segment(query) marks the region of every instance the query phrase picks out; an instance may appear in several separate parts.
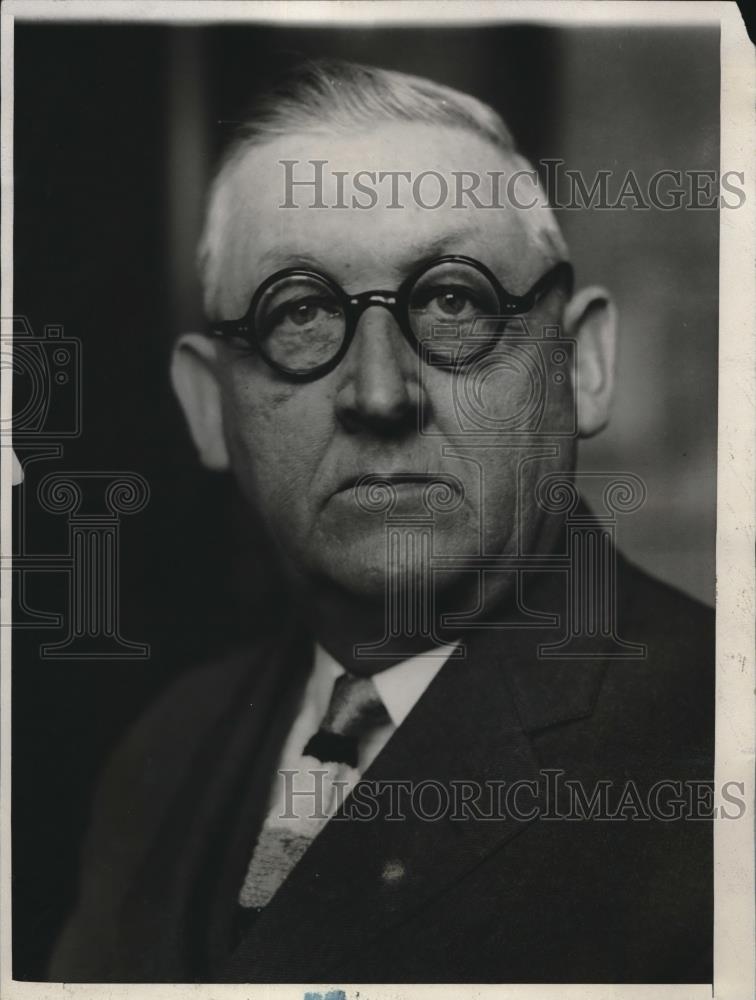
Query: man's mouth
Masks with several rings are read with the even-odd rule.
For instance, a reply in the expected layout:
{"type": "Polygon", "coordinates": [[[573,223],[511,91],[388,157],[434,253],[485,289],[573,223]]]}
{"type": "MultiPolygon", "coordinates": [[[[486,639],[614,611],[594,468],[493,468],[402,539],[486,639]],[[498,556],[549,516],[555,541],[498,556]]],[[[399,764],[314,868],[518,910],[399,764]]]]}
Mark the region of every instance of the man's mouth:
{"type": "Polygon", "coordinates": [[[449,477],[441,473],[423,473],[412,471],[397,471],[386,472],[373,472],[350,475],[344,478],[333,493],[338,493],[356,489],[368,489],[384,485],[396,488],[406,485],[421,485],[426,486],[436,482],[446,481],[449,477]]]}
{"type": "Polygon", "coordinates": [[[389,472],[372,472],[345,476],[330,498],[352,505],[366,513],[373,514],[396,512],[408,505],[413,511],[420,505],[426,514],[455,510],[464,501],[465,493],[464,484],[454,474],[437,472],[419,472],[412,470],[393,470],[389,472]]]}

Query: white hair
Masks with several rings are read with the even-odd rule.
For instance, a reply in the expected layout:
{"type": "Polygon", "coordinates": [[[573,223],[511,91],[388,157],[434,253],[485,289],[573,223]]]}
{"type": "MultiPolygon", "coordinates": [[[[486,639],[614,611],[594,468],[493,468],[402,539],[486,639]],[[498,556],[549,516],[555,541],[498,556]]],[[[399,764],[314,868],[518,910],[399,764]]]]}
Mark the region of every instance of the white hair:
{"type": "MultiPolygon", "coordinates": [[[[340,60],[323,59],[303,63],[257,97],[222,157],[209,189],[204,227],[198,249],[198,265],[207,310],[211,311],[219,289],[221,277],[220,247],[236,210],[231,192],[230,178],[249,151],[277,138],[294,133],[307,133],[326,128],[335,133],[350,135],[357,128],[392,122],[416,122],[464,129],[483,138],[513,162],[517,170],[533,170],[518,152],[512,136],[500,115],[485,103],[469,95],[421,77],[340,60]]],[[[544,210],[538,212],[534,237],[559,258],[567,257],[567,248],[544,193],[537,184],[538,203],[544,210]]]]}

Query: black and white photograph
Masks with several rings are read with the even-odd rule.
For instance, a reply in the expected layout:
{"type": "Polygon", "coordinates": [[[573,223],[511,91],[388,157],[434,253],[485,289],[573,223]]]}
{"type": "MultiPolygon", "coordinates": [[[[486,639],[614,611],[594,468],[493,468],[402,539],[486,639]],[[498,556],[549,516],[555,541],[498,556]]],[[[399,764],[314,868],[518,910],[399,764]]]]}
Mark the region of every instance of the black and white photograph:
{"type": "Polygon", "coordinates": [[[157,996],[156,985],[238,984],[238,996],[328,1000],[434,997],[445,983],[463,997],[618,997],[747,1000],[754,992],[753,724],[754,706],[754,72],[752,44],[735,3],[14,3],[3,8],[2,596],[2,997],[157,996]]]}

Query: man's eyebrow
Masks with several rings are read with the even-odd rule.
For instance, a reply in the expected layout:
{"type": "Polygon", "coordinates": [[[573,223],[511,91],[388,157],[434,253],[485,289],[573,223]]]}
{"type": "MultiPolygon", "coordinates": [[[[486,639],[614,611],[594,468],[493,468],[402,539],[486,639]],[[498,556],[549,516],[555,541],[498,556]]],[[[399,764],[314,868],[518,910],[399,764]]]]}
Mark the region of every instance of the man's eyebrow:
{"type": "Polygon", "coordinates": [[[305,252],[294,250],[288,250],[279,248],[265,252],[261,258],[261,262],[265,267],[275,271],[291,267],[315,270],[322,270],[323,262],[305,252]]]}
{"type": "Polygon", "coordinates": [[[401,271],[411,270],[416,267],[420,267],[438,257],[460,253],[460,243],[474,234],[473,228],[469,226],[463,226],[448,231],[431,240],[418,241],[404,248],[398,258],[399,267],[401,271]]]}
{"type": "MultiPolygon", "coordinates": [[[[396,259],[399,271],[408,272],[438,257],[459,252],[459,243],[474,234],[474,228],[467,226],[450,230],[431,240],[418,241],[404,247],[396,259]]],[[[292,267],[323,271],[324,261],[304,251],[293,249],[277,248],[264,252],[260,262],[265,268],[274,271],[292,267]]]]}

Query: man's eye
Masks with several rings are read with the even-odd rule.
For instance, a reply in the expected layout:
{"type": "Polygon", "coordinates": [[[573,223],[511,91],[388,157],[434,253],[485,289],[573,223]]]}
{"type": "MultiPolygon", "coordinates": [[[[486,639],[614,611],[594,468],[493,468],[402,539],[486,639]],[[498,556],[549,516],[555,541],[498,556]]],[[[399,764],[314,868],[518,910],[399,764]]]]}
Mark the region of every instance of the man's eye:
{"type": "Polygon", "coordinates": [[[305,325],[314,321],[317,317],[320,307],[313,303],[302,303],[290,309],[288,315],[293,322],[298,325],[305,325]]]}
{"type": "Polygon", "coordinates": [[[434,311],[450,317],[456,317],[468,314],[477,308],[477,301],[473,295],[463,289],[441,289],[427,299],[426,308],[430,308],[434,311]]]}
{"type": "Polygon", "coordinates": [[[332,318],[339,314],[339,308],[334,302],[321,299],[310,298],[285,305],[274,313],[274,320],[277,324],[282,321],[291,323],[296,326],[306,326],[323,319],[332,318]]]}
{"type": "Polygon", "coordinates": [[[453,315],[461,313],[469,303],[469,299],[464,296],[454,292],[448,292],[439,298],[439,304],[443,311],[453,315]]]}

